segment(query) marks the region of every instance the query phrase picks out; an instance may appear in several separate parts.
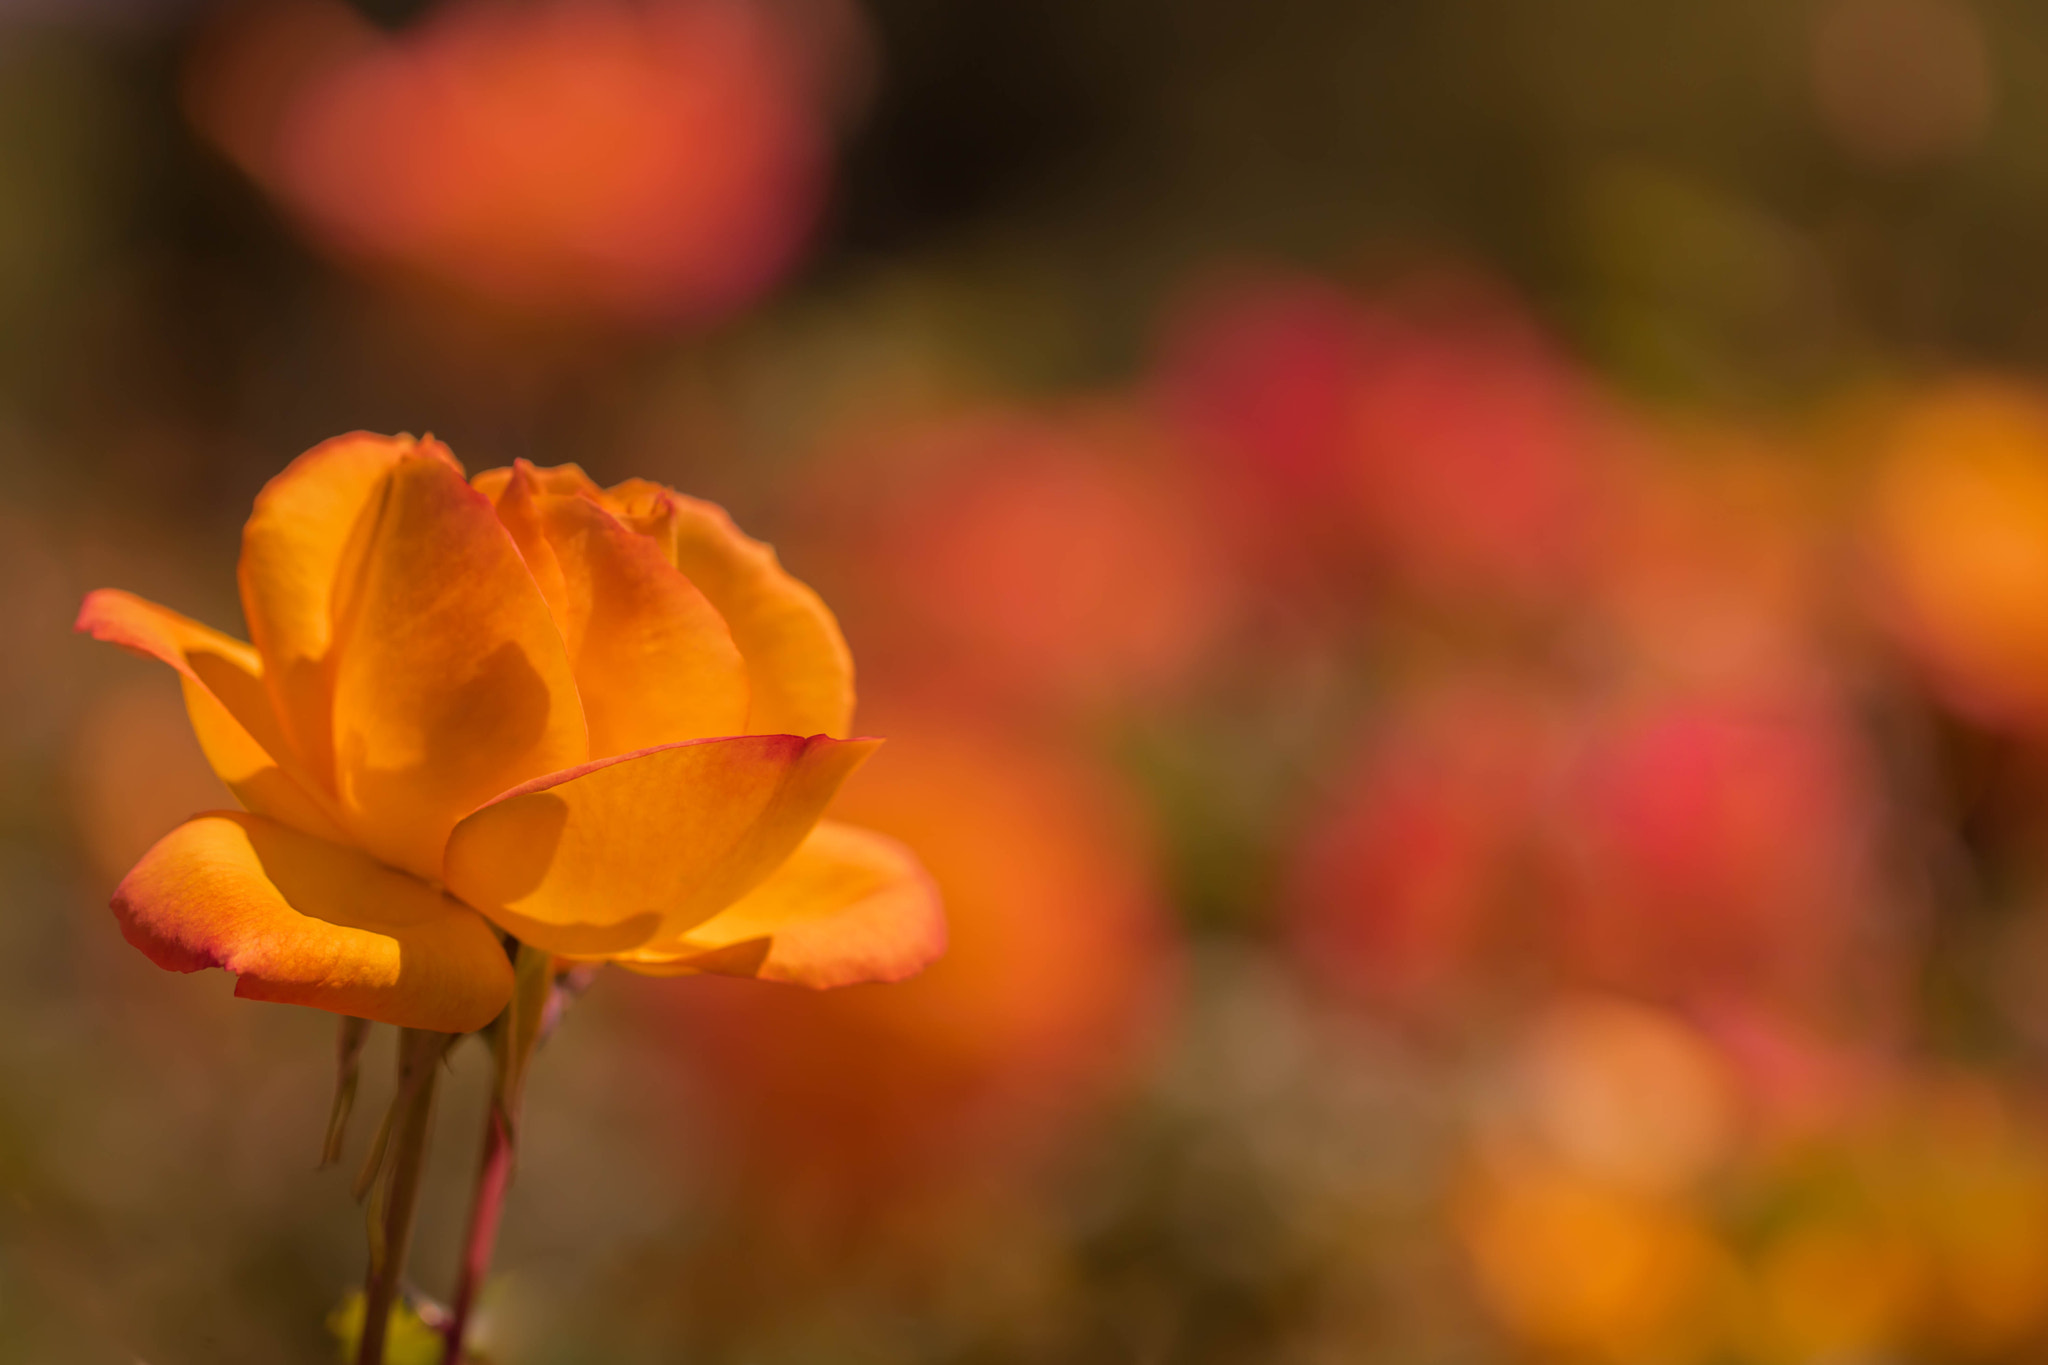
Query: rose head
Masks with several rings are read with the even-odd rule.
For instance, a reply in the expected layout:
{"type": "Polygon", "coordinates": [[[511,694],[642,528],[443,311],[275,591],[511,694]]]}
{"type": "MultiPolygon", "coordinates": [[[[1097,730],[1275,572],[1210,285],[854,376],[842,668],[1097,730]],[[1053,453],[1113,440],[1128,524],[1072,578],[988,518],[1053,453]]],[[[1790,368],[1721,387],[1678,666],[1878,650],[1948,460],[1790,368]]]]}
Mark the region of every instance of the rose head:
{"type": "Polygon", "coordinates": [[[78,629],[165,661],[181,673],[188,714],[209,760],[247,810],[202,814],[165,836],[122,881],[112,902],[127,939],[167,970],[222,967],[238,976],[237,993],[446,1033],[480,1029],[507,1003],[513,980],[497,929],[563,958],[614,961],[656,975],[710,972],[826,986],[910,976],[943,951],[945,932],[935,892],[911,853],[884,836],[819,818],[842,781],[880,742],[847,738],[854,701],[851,659],[830,611],[717,508],[640,480],[601,491],[577,467],[492,469],[470,480],[440,442],[353,434],[312,449],[265,486],[245,530],[238,580],[253,645],[116,590],[88,596],[78,629]]]}

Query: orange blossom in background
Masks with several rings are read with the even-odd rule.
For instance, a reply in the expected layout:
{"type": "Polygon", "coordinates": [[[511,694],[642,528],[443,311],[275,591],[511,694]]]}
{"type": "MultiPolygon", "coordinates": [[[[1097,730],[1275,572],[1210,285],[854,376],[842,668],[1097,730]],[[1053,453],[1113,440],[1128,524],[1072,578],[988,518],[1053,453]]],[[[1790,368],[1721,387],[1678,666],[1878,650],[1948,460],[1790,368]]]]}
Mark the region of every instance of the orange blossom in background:
{"type": "Polygon", "coordinates": [[[2048,396],[2024,384],[1983,378],[1953,380],[1903,402],[1880,437],[1882,456],[1871,491],[1865,527],[1871,596],[1879,618],[1903,642],[1947,703],[1981,722],[2037,736],[2048,724],[2048,396]]]}
{"type": "Polygon", "coordinates": [[[847,783],[833,808],[915,844],[945,896],[952,939],[945,962],[901,988],[820,993],[780,1002],[739,982],[704,982],[692,991],[643,992],[661,1045],[716,1079],[709,1093],[735,1136],[742,1161],[777,1199],[813,1201],[792,1215],[903,1211],[1003,1173],[1007,1181],[1042,1158],[1135,1072],[1177,992],[1179,957],[1149,831],[1129,791],[1083,748],[971,712],[956,703],[899,705],[906,743],[847,783]]]}
{"type": "Polygon", "coordinates": [[[801,24],[751,0],[551,0],[513,5],[457,0],[396,35],[381,33],[337,0],[274,0],[229,13],[198,51],[188,79],[188,104],[201,129],[303,222],[317,241],[344,256],[403,268],[521,311],[655,323],[719,316],[759,295],[795,261],[823,200],[827,177],[829,72],[856,29],[851,12],[817,7],[801,24]]]}

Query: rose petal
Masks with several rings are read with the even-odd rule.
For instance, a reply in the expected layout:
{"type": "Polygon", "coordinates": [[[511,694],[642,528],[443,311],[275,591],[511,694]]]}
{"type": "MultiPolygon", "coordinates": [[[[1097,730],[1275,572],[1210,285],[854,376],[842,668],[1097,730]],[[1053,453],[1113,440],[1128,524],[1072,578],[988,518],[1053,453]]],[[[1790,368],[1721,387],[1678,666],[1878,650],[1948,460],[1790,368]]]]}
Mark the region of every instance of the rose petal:
{"type": "Polygon", "coordinates": [[[568,496],[580,495],[595,501],[603,501],[604,493],[578,464],[572,462],[554,466],[536,466],[522,459],[513,465],[482,471],[472,478],[473,485],[496,503],[512,479],[516,467],[525,471],[540,492],[568,496]]]}
{"type": "Polygon", "coordinates": [[[412,877],[381,865],[353,849],[316,839],[259,816],[213,812],[188,821],[156,844],[119,885],[111,903],[127,939],[162,968],[187,972],[218,966],[238,976],[237,996],[306,1005],[407,1027],[462,1033],[483,1027],[504,1007],[513,986],[509,960],[492,928],[474,912],[412,877]]]}
{"type": "Polygon", "coordinates": [[[541,494],[532,478],[516,478],[514,468],[486,470],[471,480],[472,486],[489,499],[535,581],[567,643],[567,631],[563,624],[568,605],[569,591],[562,566],[543,525],[537,503],[541,494]]]}
{"type": "Polygon", "coordinates": [[[753,700],[746,728],[752,733],[825,734],[843,737],[850,732],[854,703],[853,661],[835,618],[816,593],[783,570],[772,547],[741,534],[723,509],[643,480],[628,480],[605,493],[606,504],[629,526],[652,538],[674,565],[702,591],[726,622],[748,667],[753,700]]]}
{"type": "Polygon", "coordinates": [[[333,728],[337,795],[360,845],[384,861],[430,879],[439,875],[446,836],[461,817],[515,784],[583,762],[588,754],[585,721],[562,639],[535,582],[487,499],[468,485],[450,460],[407,453],[388,470],[380,505],[362,531],[342,593],[333,672],[333,728]]]}
{"type": "Polygon", "coordinates": [[[357,432],[329,440],[299,456],[262,489],[245,528],[238,574],[244,610],[278,719],[315,784],[332,793],[334,786],[332,711],[333,662],[339,626],[347,610],[343,562],[360,553],[365,525],[373,521],[392,468],[409,455],[455,463],[440,443],[357,432]]]}
{"type": "Polygon", "coordinates": [[[784,865],[733,905],[676,939],[658,941],[620,959],[628,968],[652,975],[715,974],[750,976],[820,988],[906,979],[937,959],[946,947],[946,926],[937,889],[915,856],[898,841],[858,827],[828,820],[820,822],[784,865]]]}
{"type": "Polygon", "coordinates": [[[449,890],[525,941],[555,953],[605,957],[685,934],[754,888],[795,851],[845,777],[879,745],[879,741],[773,735],[694,741],[603,760],[529,783],[462,820],[449,840],[444,874],[449,890]]]}
{"type": "Polygon", "coordinates": [[[252,647],[161,606],[118,590],[99,590],[87,596],[74,628],[162,661],[179,671],[190,721],[211,766],[245,807],[330,841],[346,838],[318,785],[306,780],[276,719],[264,682],[260,658],[252,647]]]}
{"type": "Polygon", "coordinates": [[[741,734],[748,730],[748,671],[725,623],[700,591],[670,563],[653,541],[628,529],[594,500],[581,494],[581,470],[538,470],[521,460],[508,478],[477,479],[478,488],[494,487],[497,510],[539,585],[566,642],[590,731],[590,756],[598,758],[691,739],[741,734]]]}

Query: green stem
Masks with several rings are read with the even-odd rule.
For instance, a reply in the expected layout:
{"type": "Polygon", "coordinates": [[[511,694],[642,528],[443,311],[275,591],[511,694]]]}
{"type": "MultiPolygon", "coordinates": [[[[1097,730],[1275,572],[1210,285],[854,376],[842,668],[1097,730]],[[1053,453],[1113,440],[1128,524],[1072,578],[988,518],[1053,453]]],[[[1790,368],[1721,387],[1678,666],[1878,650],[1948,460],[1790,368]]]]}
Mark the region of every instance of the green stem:
{"type": "Polygon", "coordinates": [[[399,1292],[412,1235],[441,1062],[449,1038],[444,1034],[422,1030],[401,1030],[399,1076],[388,1168],[371,1211],[371,1251],[365,1285],[363,1326],[355,1365],[384,1365],[389,1320],[399,1292]]]}

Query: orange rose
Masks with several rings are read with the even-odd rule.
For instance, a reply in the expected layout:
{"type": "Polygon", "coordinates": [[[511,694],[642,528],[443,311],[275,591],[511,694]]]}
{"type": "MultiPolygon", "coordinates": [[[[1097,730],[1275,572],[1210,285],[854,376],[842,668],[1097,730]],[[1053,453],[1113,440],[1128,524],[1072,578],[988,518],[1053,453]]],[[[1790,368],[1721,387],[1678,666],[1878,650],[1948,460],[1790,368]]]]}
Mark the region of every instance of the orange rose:
{"type": "Polygon", "coordinates": [[[168,662],[181,673],[189,716],[212,765],[247,810],[201,814],[161,839],[119,885],[112,903],[128,939],[167,970],[221,966],[238,976],[237,993],[446,1033],[479,1029],[505,1007],[514,983],[496,929],[563,958],[616,961],[652,974],[711,972],[825,986],[907,977],[939,955],[946,935],[936,896],[913,855],[890,839],[818,817],[843,780],[880,742],[847,738],[854,698],[850,656],[830,611],[717,508],[639,480],[601,491],[575,466],[489,470],[470,481],[438,441],[353,434],[308,451],[263,489],[245,529],[238,581],[254,647],[121,591],[88,596],[78,628],[168,662]]]}

